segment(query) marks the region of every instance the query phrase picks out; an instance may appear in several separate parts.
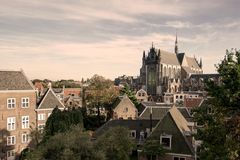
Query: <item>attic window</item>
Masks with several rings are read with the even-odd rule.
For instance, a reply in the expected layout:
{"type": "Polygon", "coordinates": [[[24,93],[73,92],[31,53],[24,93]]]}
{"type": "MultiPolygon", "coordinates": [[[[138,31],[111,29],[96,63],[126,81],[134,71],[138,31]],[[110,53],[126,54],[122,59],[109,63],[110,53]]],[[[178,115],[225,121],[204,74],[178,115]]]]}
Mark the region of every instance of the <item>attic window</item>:
{"type": "Polygon", "coordinates": [[[127,112],[128,112],[128,108],[126,107],[124,111],[127,112]]]}
{"type": "Polygon", "coordinates": [[[172,135],[161,135],[160,138],[160,143],[163,147],[167,149],[171,149],[171,145],[172,135]]]}

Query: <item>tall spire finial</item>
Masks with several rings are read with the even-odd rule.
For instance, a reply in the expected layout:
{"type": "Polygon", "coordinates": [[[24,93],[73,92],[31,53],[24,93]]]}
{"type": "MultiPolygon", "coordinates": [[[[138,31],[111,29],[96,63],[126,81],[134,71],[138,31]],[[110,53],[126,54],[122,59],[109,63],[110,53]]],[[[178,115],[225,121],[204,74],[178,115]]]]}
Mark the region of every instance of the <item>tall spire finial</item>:
{"type": "Polygon", "coordinates": [[[200,64],[199,65],[202,70],[202,58],[200,58],[200,64]]]}
{"type": "Polygon", "coordinates": [[[178,54],[178,47],[177,34],[177,28],[176,30],[176,34],[175,47],[175,54],[178,54]]]}
{"type": "Polygon", "coordinates": [[[152,48],[154,48],[153,45],[153,41],[152,44],[152,48]]]}

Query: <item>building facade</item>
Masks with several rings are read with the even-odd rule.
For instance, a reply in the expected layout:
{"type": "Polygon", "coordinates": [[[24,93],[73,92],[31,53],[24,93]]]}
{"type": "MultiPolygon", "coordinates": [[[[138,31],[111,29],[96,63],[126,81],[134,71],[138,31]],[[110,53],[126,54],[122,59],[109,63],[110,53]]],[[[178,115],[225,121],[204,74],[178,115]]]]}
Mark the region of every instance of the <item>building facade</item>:
{"type": "Polygon", "coordinates": [[[36,91],[33,86],[31,82],[30,82],[22,71],[0,71],[0,114],[1,118],[0,123],[0,159],[5,159],[9,160],[16,159],[20,154],[22,150],[28,147],[33,147],[33,144],[30,143],[30,137],[29,135],[31,130],[30,127],[35,128],[36,122],[36,116],[35,112],[36,104],[36,91]]]}

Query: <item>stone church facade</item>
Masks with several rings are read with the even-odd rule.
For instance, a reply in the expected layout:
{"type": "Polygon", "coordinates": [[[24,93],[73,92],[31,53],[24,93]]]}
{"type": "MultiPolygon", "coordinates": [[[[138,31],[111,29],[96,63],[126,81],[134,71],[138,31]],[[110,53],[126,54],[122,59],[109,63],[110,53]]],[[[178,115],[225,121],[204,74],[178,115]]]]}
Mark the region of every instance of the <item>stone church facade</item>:
{"type": "Polygon", "coordinates": [[[182,82],[193,74],[203,74],[202,65],[202,60],[199,61],[195,58],[187,56],[185,53],[178,53],[177,38],[176,36],[175,47],[175,53],[168,52],[160,49],[155,48],[153,44],[147,54],[143,50],[142,65],[140,71],[139,84],[140,88],[145,89],[148,95],[155,96],[162,96],[165,92],[172,93],[178,92],[182,90],[182,82]]]}

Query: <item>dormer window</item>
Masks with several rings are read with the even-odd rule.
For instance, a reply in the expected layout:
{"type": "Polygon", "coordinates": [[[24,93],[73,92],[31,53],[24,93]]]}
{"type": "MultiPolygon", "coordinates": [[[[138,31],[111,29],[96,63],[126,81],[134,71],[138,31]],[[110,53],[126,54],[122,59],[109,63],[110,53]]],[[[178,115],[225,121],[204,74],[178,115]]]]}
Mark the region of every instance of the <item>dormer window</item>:
{"type": "Polygon", "coordinates": [[[160,143],[163,147],[167,149],[171,149],[171,145],[172,135],[164,135],[166,134],[160,136],[160,143]]]}

